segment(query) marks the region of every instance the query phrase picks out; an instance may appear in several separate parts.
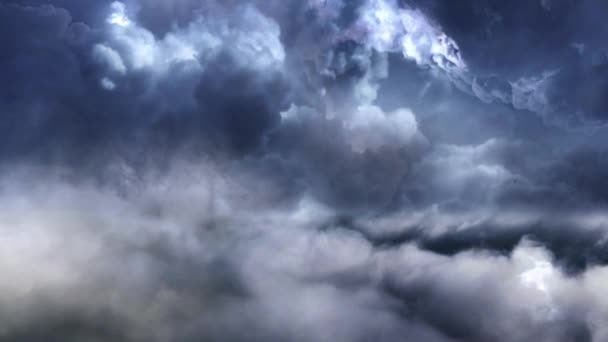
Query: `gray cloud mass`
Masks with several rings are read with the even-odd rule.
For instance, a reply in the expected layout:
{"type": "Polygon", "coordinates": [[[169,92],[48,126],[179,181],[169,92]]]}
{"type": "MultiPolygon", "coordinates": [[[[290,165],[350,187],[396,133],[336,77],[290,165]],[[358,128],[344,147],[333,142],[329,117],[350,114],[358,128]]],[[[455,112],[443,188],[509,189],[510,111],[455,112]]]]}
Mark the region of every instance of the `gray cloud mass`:
{"type": "Polygon", "coordinates": [[[245,341],[608,342],[608,252],[607,113],[608,27],[602,15],[607,6],[596,1],[305,0],[170,0],[79,1],[73,0],[7,0],[0,2],[0,300],[0,342],[187,341],[245,341]]]}

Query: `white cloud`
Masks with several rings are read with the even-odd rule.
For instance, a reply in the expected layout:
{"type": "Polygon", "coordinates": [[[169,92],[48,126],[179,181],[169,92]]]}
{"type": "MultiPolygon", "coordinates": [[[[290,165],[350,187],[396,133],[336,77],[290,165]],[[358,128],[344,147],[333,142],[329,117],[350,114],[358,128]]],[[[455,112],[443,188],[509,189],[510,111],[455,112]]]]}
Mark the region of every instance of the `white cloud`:
{"type": "Polygon", "coordinates": [[[106,77],[105,77],[101,79],[100,84],[104,89],[111,91],[115,89],[116,88],[116,84],[110,79],[106,77]]]}
{"type": "Polygon", "coordinates": [[[107,18],[107,22],[113,25],[124,27],[131,25],[131,21],[128,16],[126,12],[126,7],[124,3],[116,1],[110,4],[111,11],[111,15],[107,18]]]}
{"type": "Polygon", "coordinates": [[[512,103],[515,108],[529,110],[541,114],[545,114],[550,111],[552,106],[547,97],[547,88],[552,77],[557,74],[558,71],[546,71],[542,75],[529,77],[523,77],[515,81],[510,83],[512,87],[512,103]]]}
{"type": "Polygon", "coordinates": [[[105,45],[101,44],[96,44],[93,48],[93,57],[99,62],[107,65],[109,69],[122,75],[126,73],[127,69],[119,53],[115,50],[105,45]]]}
{"type": "Polygon", "coordinates": [[[461,78],[461,74],[466,73],[467,67],[460,55],[458,45],[437,26],[429,21],[420,11],[407,8],[400,8],[395,0],[370,0],[361,9],[360,25],[365,29],[367,43],[373,48],[383,52],[401,52],[406,59],[411,60],[422,66],[437,68],[443,71],[450,77],[461,78]]]}
{"type": "Polygon", "coordinates": [[[233,17],[207,15],[198,17],[186,26],[172,30],[161,39],[156,38],[154,34],[128,16],[125,4],[117,1],[110,5],[111,12],[108,18],[108,39],[94,47],[93,53],[99,61],[109,66],[112,70],[121,74],[127,74],[132,71],[146,71],[160,78],[167,76],[172,67],[178,64],[187,66],[186,70],[190,73],[199,73],[205,68],[208,60],[223,50],[231,52],[242,65],[247,68],[281,70],[286,56],[280,41],[280,29],[274,21],[260,13],[255,7],[248,5],[242,6],[235,10],[237,14],[233,17]]]}
{"type": "Polygon", "coordinates": [[[343,117],[343,128],[344,126],[347,141],[355,152],[360,153],[367,151],[377,151],[383,147],[390,146],[406,146],[412,142],[418,133],[418,128],[415,116],[409,109],[399,109],[391,113],[386,113],[376,106],[372,105],[364,105],[358,107],[354,110],[343,117]]]}

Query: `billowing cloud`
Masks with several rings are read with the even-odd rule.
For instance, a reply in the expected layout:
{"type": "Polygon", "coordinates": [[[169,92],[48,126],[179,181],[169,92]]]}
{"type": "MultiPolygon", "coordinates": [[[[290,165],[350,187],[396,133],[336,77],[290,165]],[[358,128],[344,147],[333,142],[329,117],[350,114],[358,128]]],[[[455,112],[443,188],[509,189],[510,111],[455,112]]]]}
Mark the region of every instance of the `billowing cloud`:
{"type": "Polygon", "coordinates": [[[604,297],[608,260],[608,193],[605,139],[606,42],[608,28],[600,14],[606,7],[593,1],[536,1],[530,2],[357,0],[257,1],[136,0],[84,2],[72,0],[9,0],[0,4],[0,113],[0,275],[0,341],[370,341],[606,341],[608,304],[604,297]]]}

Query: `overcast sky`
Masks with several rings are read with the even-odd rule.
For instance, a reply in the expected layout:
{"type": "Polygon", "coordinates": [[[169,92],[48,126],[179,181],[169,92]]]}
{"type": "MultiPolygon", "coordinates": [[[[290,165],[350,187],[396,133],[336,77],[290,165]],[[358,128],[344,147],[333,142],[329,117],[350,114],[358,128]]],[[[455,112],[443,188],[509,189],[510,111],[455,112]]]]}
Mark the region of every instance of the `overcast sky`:
{"type": "Polygon", "coordinates": [[[0,9],[0,342],[162,342],[166,341],[411,342],[608,342],[608,21],[608,2],[593,0],[129,0],[1,0],[0,9]]]}

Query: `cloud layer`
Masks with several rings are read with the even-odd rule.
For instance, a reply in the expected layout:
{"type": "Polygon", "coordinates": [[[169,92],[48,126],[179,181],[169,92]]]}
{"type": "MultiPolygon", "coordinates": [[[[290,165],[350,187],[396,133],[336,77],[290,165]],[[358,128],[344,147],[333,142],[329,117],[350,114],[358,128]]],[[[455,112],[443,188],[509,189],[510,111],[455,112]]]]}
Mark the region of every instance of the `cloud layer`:
{"type": "Polygon", "coordinates": [[[492,1],[408,1],[376,0],[238,1],[152,0],[98,1],[93,7],[74,0],[9,0],[0,4],[1,75],[0,94],[0,274],[0,341],[528,341],[608,341],[608,303],[603,297],[608,270],[605,118],[606,26],[599,15],[604,6],[591,1],[541,1],[516,4],[492,1]],[[573,21],[571,12],[585,19],[573,21]]]}

